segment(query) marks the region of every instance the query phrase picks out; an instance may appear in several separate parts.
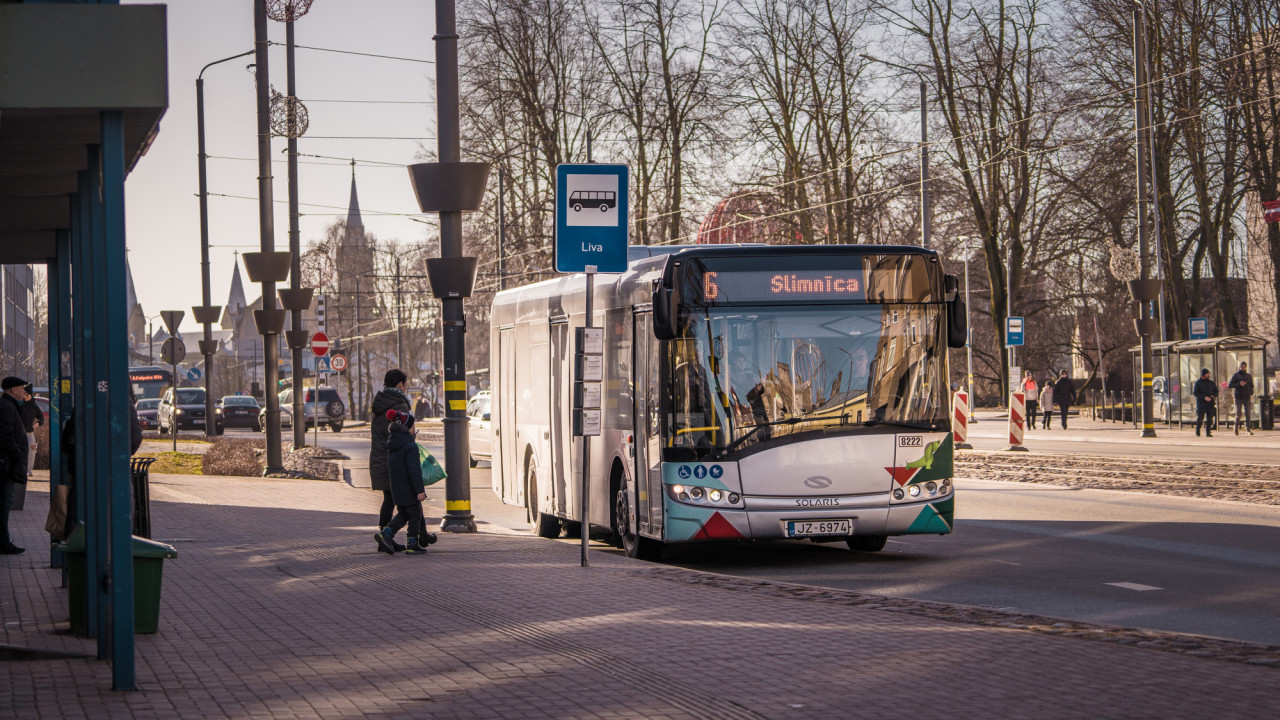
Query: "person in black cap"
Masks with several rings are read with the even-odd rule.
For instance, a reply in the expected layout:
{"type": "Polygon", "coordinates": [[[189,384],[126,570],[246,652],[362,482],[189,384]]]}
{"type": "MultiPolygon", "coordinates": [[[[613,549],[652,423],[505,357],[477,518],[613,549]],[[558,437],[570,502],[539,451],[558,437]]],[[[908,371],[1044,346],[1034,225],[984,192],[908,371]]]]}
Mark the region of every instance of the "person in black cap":
{"type": "Polygon", "coordinates": [[[1196,399],[1196,414],[1195,432],[1198,437],[1203,422],[1205,429],[1205,437],[1211,437],[1211,431],[1215,422],[1216,399],[1219,393],[1218,385],[1211,379],[1210,369],[1206,368],[1202,370],[1200,378],[1196,381],[1193,387],[1193,394],[1196,399]]]}
{"type": "Polygon", "coordinates": [[[410,413],[388,410],[384,417],[388,422],[389,433],[387,458],[391,491],[396,507],[396,514],[374,537],[381,551],[391,555],[397,552],[391,541],[400,528],[407,526],[407,546],[404,554],[416,556],[426,552],[426,547],[437,540],[436,536],[426,531],[422,504],[426,496],[418,448],[415,439],[418,431],[414,426],[415,419],[410,413]]]}
{"type": "MultiPolygon", "coordinates": [[[[388,411],[410,413],[410,403],[406,393],[407,375],[397,368],[386,371],[383,387],[372,400],[370,426],[371,441],[369,460],[369,471],[372,489],[382,492],[383,498],[379,514],[378,526],[380,531],[388,525],[396,508],[392,497],[387,458],[389,431],[388,411]]],[[[404,546],[395,542],[393,532],[391,542],[397,551],[404,551],[404,546]]],[[[378,548],[382,550],[382,544],[379,540],[378,548]]]]}
{"type": "Polygon", "coordinates": [[[9,532],[8,521],[14,498],[15,484],[27,482],[27,463],[28,445],[20,410],[27,382],[14,376],[9,376],[0,381],[0,390],[4,391],[0,399],[0,554],[21,554],[25,549],[13,543],[9,532]]]}

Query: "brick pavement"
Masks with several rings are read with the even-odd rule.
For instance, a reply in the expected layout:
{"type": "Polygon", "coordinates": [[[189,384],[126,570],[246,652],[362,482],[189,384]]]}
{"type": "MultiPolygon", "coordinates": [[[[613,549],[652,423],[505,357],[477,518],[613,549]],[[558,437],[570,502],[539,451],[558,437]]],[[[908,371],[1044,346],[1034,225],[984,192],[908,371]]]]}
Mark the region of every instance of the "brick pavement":
{"type": "MultiPolygon", "coordinates": [[[[1027,718],[1274,717],[1280,714],[1280,670],[1007,629],[952,623],[880,609],[762,594],[670,579],[672,572],[598,550],[591,569],[578,568],[576,543],[539,540],[486,526],[475,536],[445,536],[423,559],[377,554],[370,537],[379,496],[335,482],[155,475],[152,488],[154,534],[178,546],[180,558],[166,564],[160,634],[137,637],[139,692],[113,693],[107,663],[83,658],[0,662],[0,718],[402,718],[892,718],[926,716],[1027,718]]],[[[54,632],[66,626],[66,595],[42,551],[0,558],[6,584],[0,586],[3,644],[93,654],[96,643],[54,632]]],[[[18,539],[32,549],[39,544],[47,488],[33,482],[26,510],[12,515],[18,539]]]]}

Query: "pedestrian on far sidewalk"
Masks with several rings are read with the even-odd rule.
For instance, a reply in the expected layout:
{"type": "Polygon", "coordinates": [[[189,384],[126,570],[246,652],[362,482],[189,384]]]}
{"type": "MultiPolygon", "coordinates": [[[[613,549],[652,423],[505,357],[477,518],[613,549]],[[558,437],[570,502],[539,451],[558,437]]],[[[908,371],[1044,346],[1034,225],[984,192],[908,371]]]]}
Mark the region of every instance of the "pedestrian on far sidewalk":
{"type": "Polygon", "coordinates": [[[35,463],[37,446],[34,427],[43,425],[43,414],[39,407],[34,401],[33,386],[29,384],[23,388],[23,403],[19,410],[27,438],[28,450],[28,456],[25,470],[28,478],[32,477],[35,463]]]}
{"type": "Polygon", "coordinates": [[[1049,430],[1054,409],[1054,386],[1051,375],[1045,382],[1043,388],[1038,395],[1043,413],[1042,429],[1049,430]]]}
{"type": "Polygon", "coordinates": [[[1196,414],[1195,432],[1198,437],[1203,423],[1205,431],[1205,437],[1210,437],[1215,422],[1216,408],[1216,399],[1219,393],[1218,385],[1212,380],[1210,370],[1206,368],[1202,370],[1200,378],[1196,381],[1193,387],[1193,395],[1196,400],[1196,414]]]}
{"type": "Polygon", "coordinates": [[[10,534],[8,524],[9,515],[13,505],[16,485],[27,483],[27,462],[28,444],[20,411],[27,381],[10,375],[0,382],[0,390],[4,391],[0,397],[0,554],[13,555],[23,553],[26,549],[13,543],[10,534]]]}
{"type": "Polygon", "coordinates": [[[1037,407],[1039,395],[1038,386],[1031,371],[1027,370],[1024,375],[1023,388],[1025,399],[1025,417],[1031,419],[1027,426],[1033,430],[1037,416],[1037,407]]]}
{"type": "Polygon", "coordinates": [[[1241,417],[1245,417],[1245,428],[1249,435],[1254,434],[1251,428],[1251,404],[1254,391],[1254,384],[1252,376],[1247,372],[1247,362],[1240,362],[1238,371],[1230,378],[1228,386],[1234,390],[1235,408],[1235,435],[1239,435],[1241,417]]]}
{"type": "Polygon", "coordinates": [[[1074,383],[1069,376],[1067,370],[1062,370],[1059,378],[1054,385],[1053,396],[1057,403],[1061,414],[1061,423],[1063,430],[1067,429],[1067,418],[1070,408],[1074,401],[1075,393],[1074,383]]]}
{"type": "MultiPolygon", "coordinates": [[[[369,470],[372,488],[382,493],[383,498],[379,513],[378,527],[380,532],[391,521],[395,506],[391,491],[387,454],[389,430],[386,414],[389,410],[410,413],[409,399],[405,393],[407,375],[399,369],[392,369],[387,371],[384,377],[384,386],[372,400],[370,426],[371,440],[369,460],[369,470]]],[[[395,542],[393,533],[390,541],[397,551],[403,551],[405,546],[395,542]]],[[[381,550],[381,541],[377,546],[381,550]]]]}

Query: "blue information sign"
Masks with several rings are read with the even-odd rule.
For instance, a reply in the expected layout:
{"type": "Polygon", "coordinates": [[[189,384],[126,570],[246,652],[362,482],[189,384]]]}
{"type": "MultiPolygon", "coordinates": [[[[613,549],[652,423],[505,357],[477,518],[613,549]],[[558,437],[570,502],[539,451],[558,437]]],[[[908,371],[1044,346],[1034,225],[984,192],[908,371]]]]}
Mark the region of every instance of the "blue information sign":
{"type": "Polygon", "coordinates": [[[316,368],[318,372],[324,372],[326,373],[331,372],[331,364],[329,356],[321,356],[316,358],[316,368]]]}
{"type": "Polygon", "coordinates": [[[587,266],[596,266],[597,272],[618,273],[626,271],[629,230],[628,213],[629,174],[627,166],[598,164],[561,164],[556,169],[556,208],[555,267],[558,272],[567,273],[584,272],[587,266]]]}
{"type": "Polygon", "coordinates": [[[1006,324],[1006,346],[1022,346],[1024,343],[1024,317],[1008,317],[1006,324]]]}
{"type": "Polygon", "coordinates": [[[1204,339],[1208,338],[1208,319],[1203,317],[1198,318],[1189,318],[1189,339],[1204,339]]]}
{"type": "Polygon", "coordinates": [[[186,373],[186,378],[190,381],[195,382],[199,380],[202,376],[202,371],[198,368],[190,368],[186,373]]]}

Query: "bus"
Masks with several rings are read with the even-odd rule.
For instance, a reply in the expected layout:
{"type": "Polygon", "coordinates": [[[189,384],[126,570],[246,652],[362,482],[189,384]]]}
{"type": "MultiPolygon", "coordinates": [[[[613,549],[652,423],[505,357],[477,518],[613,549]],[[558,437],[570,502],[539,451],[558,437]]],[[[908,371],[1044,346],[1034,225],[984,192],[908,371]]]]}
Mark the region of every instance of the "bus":
{"type": "MultiPolygon", "coordinates": [[[[631,247],[626,273],[596,276],[592,325],[604,328],[601,434],[590,441],[589,524],[609,528],[628,556],[657,560],[668,544],[708,541],[804,538],[820,542],[844,541],[852,550],[879,551],[892,535],[951,533],[954,499],[947,347],[964,347],[965,314],[955,275],[945,275],[936,252],[915,247],[706,245],[689,247],[631,247]]],[[[524,506],[539,536],[556,538],[566,523],[581,523],[582,437],[573,437],[574,329],[585,325],[585,275],[572,275],[497,293],[491,311],[492,488],[505,503],[524,506]]]]}
{"type": "Polygon", "coordinates": [[[154,398],[159,398],[165,389],[169,387],[171,383],[172,375],[169,369],[158,366],[136,366],[128,368],[129,381],[133,387],[137,399],[154,398]]]}

